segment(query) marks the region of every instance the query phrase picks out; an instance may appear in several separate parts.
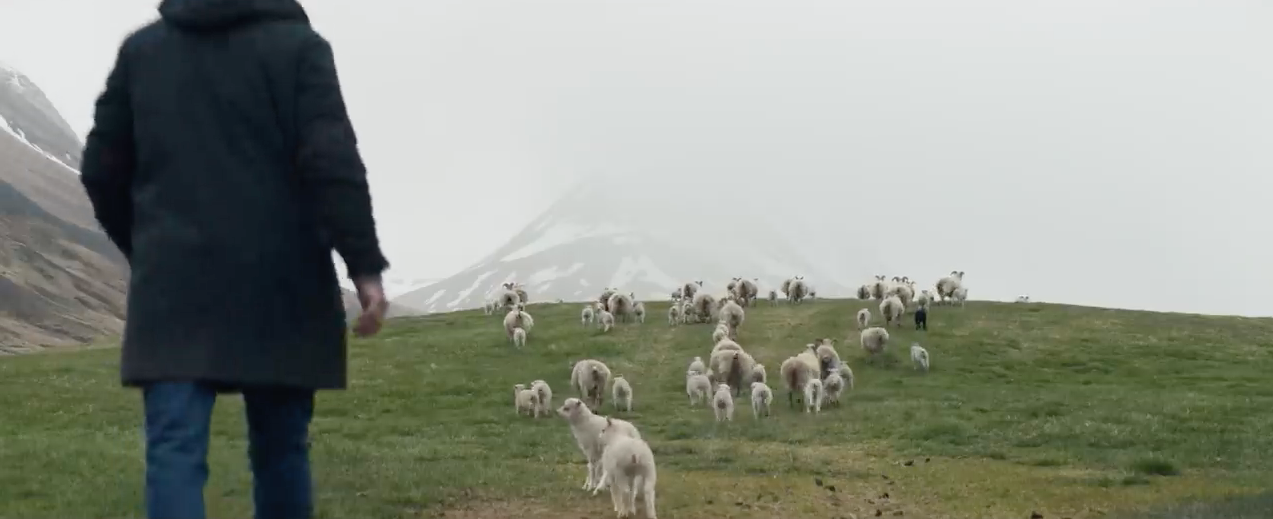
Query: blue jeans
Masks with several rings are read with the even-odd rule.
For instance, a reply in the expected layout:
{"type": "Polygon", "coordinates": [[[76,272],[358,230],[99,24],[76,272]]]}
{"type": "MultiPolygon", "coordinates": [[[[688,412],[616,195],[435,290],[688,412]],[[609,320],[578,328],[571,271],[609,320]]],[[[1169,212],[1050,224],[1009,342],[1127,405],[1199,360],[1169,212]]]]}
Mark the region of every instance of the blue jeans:
{"type": "MultiPolygon", "coordinates": [[[[194,382],[156,382],[143,387],[146,446],[146,477],[145,500],[148,519],[202,519],[206,516],[203,492],[209,473],[207,461],[211,415],[217,394],[215,386],[194,382]]],[[[308,429],[314,407],[314,391],[294,388],[246,388],[242,391],[247,416],[250,466],[253,474],[253,495],[256,519],[307,519],[312,516],[313,502],[308,450],[308,429]]]]}

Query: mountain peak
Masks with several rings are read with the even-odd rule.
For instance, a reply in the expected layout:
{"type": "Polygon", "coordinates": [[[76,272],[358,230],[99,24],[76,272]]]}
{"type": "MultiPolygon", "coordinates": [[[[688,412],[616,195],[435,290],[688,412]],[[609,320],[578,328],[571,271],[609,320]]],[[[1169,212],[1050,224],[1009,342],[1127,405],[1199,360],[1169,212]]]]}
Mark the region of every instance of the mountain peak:
{"type": "Polygon", "coordinates": [[[0,132],[5,132],[72,172],[77,173],[80,165],[83,144],[79,137],[34,82],[15,68],[0,62],[0,132]]]}

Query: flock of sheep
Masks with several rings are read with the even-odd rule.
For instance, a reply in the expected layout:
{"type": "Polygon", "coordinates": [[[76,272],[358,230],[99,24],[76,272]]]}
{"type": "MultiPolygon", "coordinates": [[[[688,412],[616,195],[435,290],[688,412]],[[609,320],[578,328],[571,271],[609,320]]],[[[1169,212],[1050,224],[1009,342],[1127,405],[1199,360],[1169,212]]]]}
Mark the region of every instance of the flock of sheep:
{"type": "MultiPolygon", "coordinates": [[[[585,359],[571,365],[570,386],[579,396],[568,398],[555,412],[566,421],[588,465],[583,489],[595,495],[609,488],[614,510],[620,518],[636,516],[639,496],[648,519],[655,519],[656,464],[651,449],[632,422],[594,413],[603,406],[608,387],[616,412],[632,412],[633,388],[624,376],[613,376],[609,367],[599,360],[585,359]]],[[[710,402],[716,421],[733,421],[735,398],[749,388],[753,419],[769,418],[773,396],[764,367],[737,342],[738,330],[745,323],[746,307],[758,304],[758,279],[733,278],[719,297],[708,293],[700,280],[687,283],[671,294],[672,304],[668,313],[668,325],[716,322],[711,336],[713,347],[706,360],[696,355],[686,370],[686,391],[691,407],[710,402]]],[[[961,270],[940,279],[932,290],[915,291],[915,282],[905,277],[878,276],[857,289],[858,298],[879,300],[884,327],[871,327],[871,311],[862,308],[856,316],[860,344],[870,362],[886,350],[889,340],[888,325],[901,326],[901,317],[913,304],[917,329],[925,329],[929,305],[963,303],[968,297],[961,270]]],[[[781,363],[779,371],[791,408],[799,401],[806,413],[820,413],[824,404],[837,406],[844,391],[854,388],[854,374],[847,364],[841,361],[833,339],[821,337],[781,363]]],[[[598,326],[604,334],[619,322],[645,322],[645,306],[632,294],[608,287],[595,301],[581,308],[581,324],[598,326]]],[[[535,321],[526,310],[527,293],[519,284],[505,283],[495,299],[484,305],[487,315],[504,309],[504,329],[515,347],[523,348],[535,321]]],[[[515,412],[535,417],[552,415],[552,390],[544,379],[514,386],[515,412]]],[[[785,280],[778,290],[768,290],[767,300],[776,305],[780,290],[789,303],[799,304],[817,294],[801,275],[785,280]]],[[[909,348],[915,369],[928,372],[929,352],[917,343],[909,348]]]]}

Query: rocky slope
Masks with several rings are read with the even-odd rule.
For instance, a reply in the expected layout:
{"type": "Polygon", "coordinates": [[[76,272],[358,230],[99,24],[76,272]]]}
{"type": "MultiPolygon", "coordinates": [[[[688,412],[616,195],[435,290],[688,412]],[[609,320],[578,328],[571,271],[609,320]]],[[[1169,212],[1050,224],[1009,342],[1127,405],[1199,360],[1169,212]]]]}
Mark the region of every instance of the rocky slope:
{"type": "Polygon", "coordinates": [[[23,352],[43,347],[81,343],[122,330],[127,282],[127,263],[96,225],[90,205],[77,176],[82,143],[44,95],[27,77],[0,63],[0,274],[0,353],[23,352]]]}
{"type": "Polygon", "coordinates": [[[503,282],[523,282],[533,302],[591,300],[607,285],[632,292],[642,299],[666,299],[675,287],[691,279],[704,280],[706,288],[719,292],[732,276],[759,277],[762,290],[792,275],[804,275],[822,294],[847,293],[847,288],[831,279],[830,269],[811,260],[768,220],[772,216],[744,211],[729,214],[730,227],[714,233],[723,219],[714,207],[671,203],[628,192],[618,193],[591,185],[576,187],[497,250],[460,273],[429,286],[397,297],[394,301],[429,313],[480,307],[503,282]]]}

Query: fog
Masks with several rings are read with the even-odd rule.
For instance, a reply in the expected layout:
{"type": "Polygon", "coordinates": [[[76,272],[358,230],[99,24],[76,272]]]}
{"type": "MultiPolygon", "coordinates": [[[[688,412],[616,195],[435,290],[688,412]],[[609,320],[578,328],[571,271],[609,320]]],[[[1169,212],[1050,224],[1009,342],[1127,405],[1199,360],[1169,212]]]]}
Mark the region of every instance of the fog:
{"type": "MultiPolygon", "coordinates": [[[[442,277],[463,268],[498,247],[578,181],[637,202],[654,217],[693,207],[702,220],[684,233],[741,232],[720,222],[734,212],[755,215],[786,231],[803,254],[836,267],[845,283],[860,284],[874,274],[907,275],[929,285],[949,270],[964,270],[972,299],[1030,296],[1033,300],[1131,308],[1254,315],[1273,314],[1273,247],[1260,238],[1273,213],[1267,202],[1273,178],[1273,8],[1263,1],[936,1],[883,2],[661,1],[479,1],[303,0],[316,27],[333,42],[348,104],[370,172],[377,219],[395,277],[442,277]]],[[[0,58],[29,74],[83,135],[119,39],[154,16],[154,0],[5,0],[0,19],[0,58]]]]}

